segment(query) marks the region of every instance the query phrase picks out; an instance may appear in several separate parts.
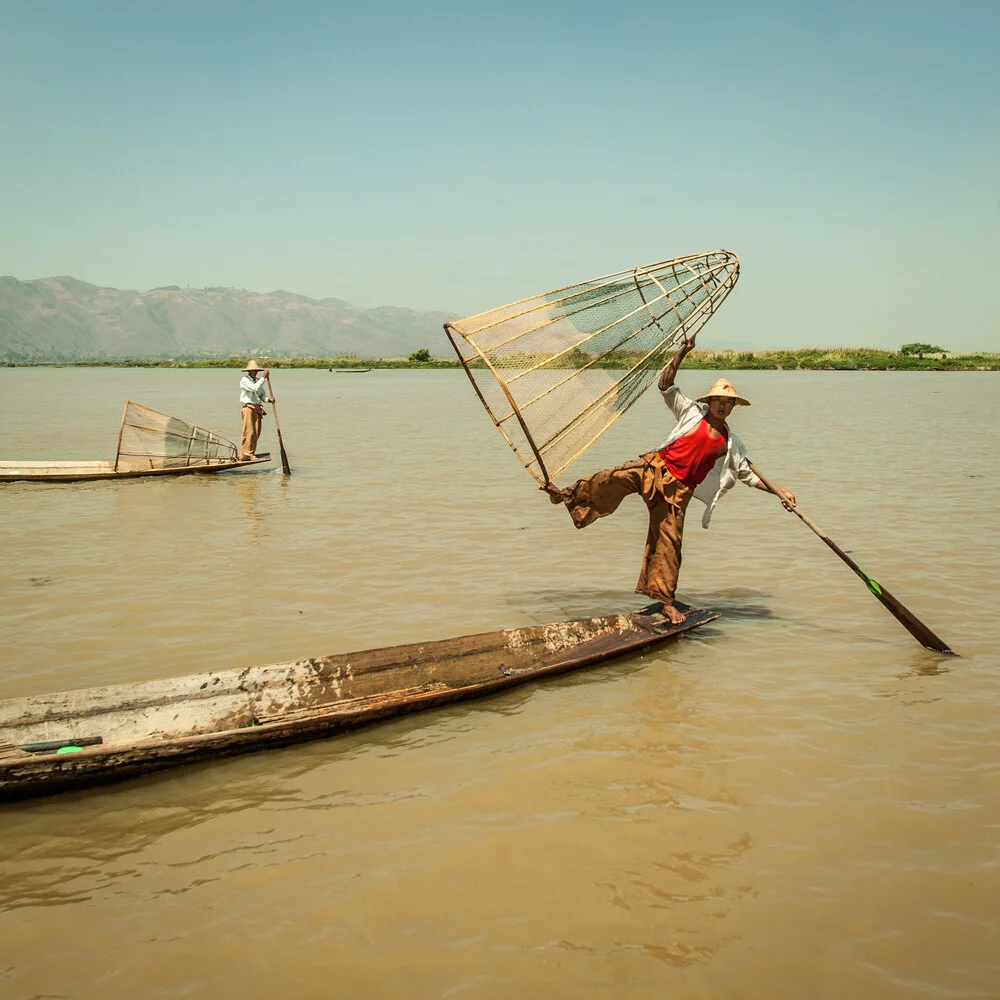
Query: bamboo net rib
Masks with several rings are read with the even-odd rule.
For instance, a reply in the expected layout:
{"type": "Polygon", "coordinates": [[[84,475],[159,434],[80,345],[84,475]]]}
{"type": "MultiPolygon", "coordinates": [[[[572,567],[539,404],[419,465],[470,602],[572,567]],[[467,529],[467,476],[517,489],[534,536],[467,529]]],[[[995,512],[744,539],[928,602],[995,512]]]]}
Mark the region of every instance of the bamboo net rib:
{"type": "Polygon", "coordinates": [[[642,394],[665,365],[680,341],[697,333],[731,291],[740,273],[737,255],[721,249],[655,262],[538,295],[468,318],[445,324],[445,329],[479,397],[493,421],[530,473],[541,483],[550,482],[591,445],[642,394]]]}
{"type": "Polygon", "coordinates": [[[115,471],[131,472],[155,469],[225,464],[237,461],[239,457],[236,445],[215,433],[128,400],[125,405],[121,425],[115,471]]]}

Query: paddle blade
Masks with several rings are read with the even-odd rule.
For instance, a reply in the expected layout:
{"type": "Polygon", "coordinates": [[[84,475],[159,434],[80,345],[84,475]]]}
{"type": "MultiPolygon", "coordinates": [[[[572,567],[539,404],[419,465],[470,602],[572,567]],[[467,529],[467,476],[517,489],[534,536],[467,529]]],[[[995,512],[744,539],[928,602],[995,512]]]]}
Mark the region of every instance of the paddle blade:
{"type": "Polygon", "coordinates": [[[291,472],[286,452],[283,443],[278,416],[277,407],[269,374],[267,377],[268,395],[270,396],[272,405],[272,412],[275,423],[275,428],[278,440],[282,470],[284,475],[290,476],[291,472]]]}
{"type": "Polygon", "coordinates": [[[955,652],[938,636],[915,616],[887,590],[862,572],[857,571],[869,590],[920,644],[926,648],[945,655],[958,656],[955,652]]]}
{"type": "MultiPolygon", "coordinates": [[[[836,544],[807,516],[794,504],[787,504],[790,510],[812,530],[865,584],[868,589],[920,644],[926,648],[945,655],[958,656],[951,648],[876,581],[865,574],[855,561],[836,544]]],[[[750,468],[758,476],[769,491],[788,503],[788,499],[752,462],[750,468]]]]}

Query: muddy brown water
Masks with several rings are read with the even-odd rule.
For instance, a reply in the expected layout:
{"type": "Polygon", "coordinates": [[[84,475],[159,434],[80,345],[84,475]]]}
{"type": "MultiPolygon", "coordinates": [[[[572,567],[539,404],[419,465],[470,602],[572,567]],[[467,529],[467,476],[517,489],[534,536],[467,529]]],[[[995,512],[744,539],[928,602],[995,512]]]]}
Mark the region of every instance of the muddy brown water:
{"type": "MultiPolygon", "coordinates": [[[[812,533],[765,494],[736,487],[706,532],[690,517],[679,595],[724,617],[673,645],[478,702],[430,712],[325,741],[171,772],[102,789],[0,807],[0,998],[379,997],[979,998],[1000,996],[1000,548],[997,532],[1000,408],[997,376],[985,373],[731,373],[753,406],[732,419],[756,463],[797,494],[803,510],[963,656],[952,661],[921,650],[812,533]]],[[[581,532],[547,502],[489,423],[461,372],[350,373],[275,371],[281,424],[294,476],[277,471],[113,483],[0,486],[0,697],[159,677],[475,632],[630,607],[645,528],[640,502],[581,532]]],[[[125,397],[235,437],[237,372],[159,370],[1,369],[2,458],[111,458],[125,397]]],[[[576,467],[581,474],[659,445],[670,423],[657,394],[647,394],[576,467]]],[[[681,388],[697,393],[717,373],[682,373],[681,388]]],[[[272,421],[266,420],[263,445],[277,455],[272,421]]]]}

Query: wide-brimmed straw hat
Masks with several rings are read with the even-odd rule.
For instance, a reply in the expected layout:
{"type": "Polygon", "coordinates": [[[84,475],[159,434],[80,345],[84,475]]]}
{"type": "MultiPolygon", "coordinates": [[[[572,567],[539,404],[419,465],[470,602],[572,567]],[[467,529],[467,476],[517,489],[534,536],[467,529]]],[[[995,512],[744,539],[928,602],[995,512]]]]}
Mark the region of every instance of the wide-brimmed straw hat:
{"type": "Polygon", "coordinates": [[[730,382],[724,378],[720,378],[711,386],[707,393],[697,399],[698,402],[708,403],[711,397],[715,396],[734,399],[737,405],[750,406],[749,401],[739,396],[730,382]]]}
{"type": "Polygon", "coordinates": [[[255,359],[251,359],[243,370],[248,372],[253,371],[259,371],[263,370],[261,366],[255,359]]]}

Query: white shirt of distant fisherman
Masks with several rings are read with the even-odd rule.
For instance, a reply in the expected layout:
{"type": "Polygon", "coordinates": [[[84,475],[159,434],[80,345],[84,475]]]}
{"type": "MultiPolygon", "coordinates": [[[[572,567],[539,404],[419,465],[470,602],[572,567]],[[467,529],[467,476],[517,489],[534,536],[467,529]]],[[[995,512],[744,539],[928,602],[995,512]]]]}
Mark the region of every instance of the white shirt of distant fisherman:
{"type": "Polygon", "coordinates": [[[254,380],[249,373],[244,373],[240,382],[240,405],[263,405],[267,398],[266,385],[266,378],[264,377],[254,380]]]}

